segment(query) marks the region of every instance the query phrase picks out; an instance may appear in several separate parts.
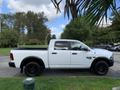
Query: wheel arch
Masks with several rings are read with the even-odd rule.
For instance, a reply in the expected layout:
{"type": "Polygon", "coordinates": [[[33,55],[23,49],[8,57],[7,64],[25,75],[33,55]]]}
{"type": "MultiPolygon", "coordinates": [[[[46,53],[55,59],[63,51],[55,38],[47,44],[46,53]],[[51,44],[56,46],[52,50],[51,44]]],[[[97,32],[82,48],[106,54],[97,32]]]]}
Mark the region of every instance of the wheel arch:
{"type": "Polygon", "coordinates": [[[99,58],[95,58],[91,65],[91,68],[94,67],[95,64],[100,61],[105,61],[110,67],[110,63],[108,58],[104,57],[97,57],[99,58]]]}
{"type": "Polygon", "coordinates": [[[23,72],[23,68],[27,63],[32,62],[36,62],[40,64],[38,65],[43,65],[44,69],[45,67],[45,65],[42,59],[34,56],[30,56],[25,58],[24,58],[21,63],[20,65],[21,71],[22,72],[23,72]]]}

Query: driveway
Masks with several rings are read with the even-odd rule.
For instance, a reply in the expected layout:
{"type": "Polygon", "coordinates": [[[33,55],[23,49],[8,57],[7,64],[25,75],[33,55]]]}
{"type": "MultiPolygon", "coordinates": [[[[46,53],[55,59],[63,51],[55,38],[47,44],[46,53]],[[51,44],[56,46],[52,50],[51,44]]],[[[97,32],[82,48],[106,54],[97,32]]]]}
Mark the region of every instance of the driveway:
{"type": "Polygon", "coordinates": [[[20,70],[15,68],[11,68],[8,66],[9,58],[8,56],[0,56],[0,77],[12,77],[20,74],[20,72],[19,74],[20,70]]]}
{"type": "MultiPolygon", "coordinates": [[[[43,74],[41,75],[46,76],[95,76],[92,74],[88,72],[90,71],[86,70],[72,69],[67,69],[69,70],[45,70],[43,74]]],[[[8,56],[0,56],[0,77],[8,77],[21,76],[25,76],[22,74],[20,74],[20,70],[21,69],[11,68],[8,66],[9,58],[8,56]]],[[[111,67],[107,75],[107,76],[120,77],[120,53],[116,52],[115,51],[114,56],[115,62],[113,67],[111,67]]]]}
{"type": "Polygon", "coordinates": [[[120,77],[120,52],[114,52],[114,59],[115,61],[114,66],[111,67],[108,73],[108,76],[113,76],[120,77]]]}

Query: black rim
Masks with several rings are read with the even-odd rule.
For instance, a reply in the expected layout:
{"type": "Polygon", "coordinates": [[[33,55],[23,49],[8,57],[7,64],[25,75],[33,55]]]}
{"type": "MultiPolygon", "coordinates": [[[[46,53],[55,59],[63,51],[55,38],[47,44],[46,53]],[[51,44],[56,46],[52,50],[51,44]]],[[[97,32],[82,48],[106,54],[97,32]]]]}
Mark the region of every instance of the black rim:
{"type": "Polygon", "coordinates": [[[106,66],[107,65],[102,63],[98,65],[96,70],[98,74],[103,75],[107,73],[108,69],[108,67],[106,66]]]}
{"type": "Polygon", "coordinates": [[[38,66],[35,64],[29,64],[27,67],[27,71],[26,71],[29,76],[34,76],[38,74],[39,70],[38,66]]]}

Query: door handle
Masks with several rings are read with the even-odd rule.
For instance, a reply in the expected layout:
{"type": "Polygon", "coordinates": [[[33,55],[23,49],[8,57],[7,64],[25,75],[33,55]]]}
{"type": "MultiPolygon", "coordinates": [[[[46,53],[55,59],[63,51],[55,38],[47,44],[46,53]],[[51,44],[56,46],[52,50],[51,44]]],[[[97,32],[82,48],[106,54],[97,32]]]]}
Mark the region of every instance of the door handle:
{"type": "Polygon", "coordinates": [[[72,53],[72,55],[77,55],[77,53],[72,53]]]}
{"type": "Polygon", "coordinates": [[[57,52],[52,52],[52,54],[57,54],[57,52]]]}

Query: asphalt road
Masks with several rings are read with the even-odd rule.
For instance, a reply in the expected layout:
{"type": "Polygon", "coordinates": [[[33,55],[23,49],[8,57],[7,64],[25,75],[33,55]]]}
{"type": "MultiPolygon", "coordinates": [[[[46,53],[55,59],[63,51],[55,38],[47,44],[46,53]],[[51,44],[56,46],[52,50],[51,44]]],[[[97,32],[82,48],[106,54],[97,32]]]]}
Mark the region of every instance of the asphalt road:
{"type": "MultiPolygon", "coordinates": [[[[87,70],[85,70],[81,69],[83,70],[77,69],[70,69],[66,70],[45,70],[42,74],[42,76],[96,76],[92,74],[87,70]]],[[[24,74],[20,74],[20,69],[15,68],[11,68],[8,66],[9,58],[8,56],[0,56],[0,77],[8,77],[21,76],[25,76],[24,74]]],[[[114,66],[112,66],[109,70],[108,74],[105,76],[120,77],[120,51],[119,53],[115,52],[117,53],[114,53],[114,59],[115,61],[114,66]]]]}

